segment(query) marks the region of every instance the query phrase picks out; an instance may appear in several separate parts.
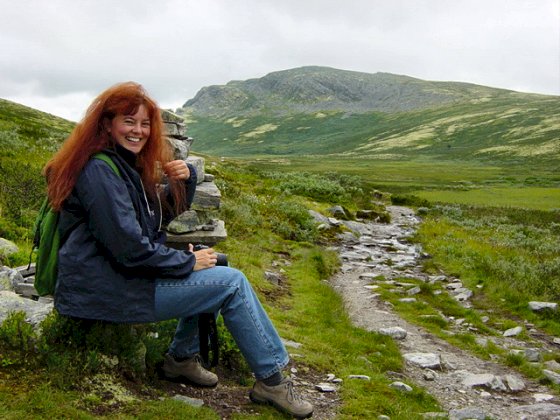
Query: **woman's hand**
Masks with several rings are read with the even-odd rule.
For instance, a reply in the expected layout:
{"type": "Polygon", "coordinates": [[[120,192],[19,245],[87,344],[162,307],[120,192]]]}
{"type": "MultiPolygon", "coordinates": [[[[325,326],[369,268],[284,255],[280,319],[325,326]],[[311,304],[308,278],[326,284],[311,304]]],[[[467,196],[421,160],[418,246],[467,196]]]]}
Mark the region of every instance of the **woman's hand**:
{"type": "Polygon", "coordinates": [[[203,269],[215,267],[217,262],[217,256],[215,252],[212,248],[207,248],[196,251],[193,252],[193,245],[189,243],[189,252],[192,252],[196,258],[196,262],[193,271],[198,271],[203,269]]]}
{"type": "Polygon", "coordinates": [[[169,179],[176,180],[184,180],[190,178],[190,172],[188,166],[184,160],[175,160],[167,163],[163,165],[163,170],[169,179]]]}

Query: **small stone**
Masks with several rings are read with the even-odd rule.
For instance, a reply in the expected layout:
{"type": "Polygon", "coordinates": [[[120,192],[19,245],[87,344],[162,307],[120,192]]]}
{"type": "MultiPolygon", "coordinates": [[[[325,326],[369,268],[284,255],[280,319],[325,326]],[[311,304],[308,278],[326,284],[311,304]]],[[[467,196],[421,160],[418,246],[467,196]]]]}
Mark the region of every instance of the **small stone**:
{"type": "Polygon", "coordinates": [[[543,374],[552,382],[556,384],[560,384],[560,374],[556,373],[556,372],[545,369],[544,371],[543,369],[543,374]]]}
{"type": "Polygon", "coordinates": [[[389,336],[393,338],[398,340],[402,340],[406,338],[407,334],[407,331],[400,327],[391,327],[387,328],[381,328],[379,331],[380,334],[389,336]]]}
{"type": "Polygon", "coordinates": [[[416,286],[406,291],[406,294],[410,296],[412,296],[421,293],[421,291],[420,287],[416,286]]]}
{"type": "Polygon", "coordinates": [[[296,349],[301,347],[302,345],[303,344],[299,343],[289,340],[282,339],[282,343],[286,346],[289,347],[296,348],[296,349]]]}
{"type": "Polygon", "coordinates": [[[427,370],[423,372],[423,376],[424,380],[428,381],[432,381],[436,380],[438,376],[436,372],[430,369],[427,369],[427,370]]]}
{"type": "Polygon", "coordinates": [[[476,344],[482,347],[486,347],[488,343],[488,339],[484,337],[476,337],[475,340],[476,344]]]}
{"type": "Polygon", "coordinates": [[[525,383],[519,378],[513,375],[506,375],[504,378],[507,384],[507,385],[512,392],[519,392],[524,390],[525,388],[525,383]]]}
{"type": "Polygon", "coordinates": [[[560,371],[560,363],[559,363],[555,360],[548,360],[550,361],[546,361],[544,364],[547,368],[548,369],[554,371],[560,371]]]}
{"type": "Polygon", "coordinates": [[[378,418],[378,420],[390,420],[390,417],[385,415],[379,415],[378,418]]]}
{"type": "Polygon", "coordinates": [[[466,290],[454,296],[455,300],[461,302],[469,300],[473,295],[473,292],[469,290],[466,290]]]}
{"type": "Polygon", "coordinates": [[[330,373],[328,375],[327,373],[327,378],[325,379],[329,382],[331,382],[337,377],[334,374],[330,373]]]}
{"type": "Polygon", "coordinates": [[[337,389],[333,386],[327,383],[320,383],[316,385],[315,384],[315,389],[319,390],[321,392],[335,392],[336,390],[337,389]]]}
{"type": "Polygon", "coordinates": [[[536,393],[532,395],[534,396],[533,397],[537,403],[548,401],[554,399],[554,396],[549,394],[541,393],[536,393]]]}
{"type": "Polygon", "coordinates": [[[407,303],[413,303],[417,301],[416,298],[402,298],[398,300],[400,301],[398,302],[407,303]]]}
{"type": "Polygon", "coordinates": [[[194,407],[201,407],[204,405],[204,401],[199,399],[193,398],[187,396],[181,395],[176,395],[171,398],[174,400],[180,401],[194,407]]]}
{"type": "Polygon", "coordinates": [[[503,334],[504,337],[510,337],[519,335],[523,330],[523,328],[519,326],[517,326],[517,327],[506,330],[503,334]]]}
{"type": "Polygon", "coordinates": [[[465,419],[474,420],[485,420],[488,416],[482,408],[476,407],[468,407],[461,409],[453,409],[449,411],[449,420],[467,420],[465,419]]]}
{"type": "Polygon", "coordinates": [[[535,312],[538,312],[546,310],[556,311],[558,307],[558,304],[553,302],[544,302],[533,301],[529,302],[529,309],[530,309],[535,312]]]}
{"type": "Polygon", "coordinates": [[[349,375],[348,378],[351,379],[358,379],[368,381],[372,380],[371,379],[369,376],[365,375],[349,375]]]}
{"type": "Polygon", "coordinates": [[[530,362],[540,362],[542,358],[542,356],[539,350],[540,349],[530,348],[526,348],[524,352],[525,359],[530,362]]]}
{"type": "Polygon", "coordinates": [[[480,393],[480,397],[483,398],[487,399],[491,397],[493,395],[486,391],[481,391],[480,393]]]}
{"type": "Polygon", "coordinates": [[[392,383],[389,386],[400,391],[409,392],[410,392],[414,389],[408,385],[404,383],[399,381],[396,381],[392,383]]]}

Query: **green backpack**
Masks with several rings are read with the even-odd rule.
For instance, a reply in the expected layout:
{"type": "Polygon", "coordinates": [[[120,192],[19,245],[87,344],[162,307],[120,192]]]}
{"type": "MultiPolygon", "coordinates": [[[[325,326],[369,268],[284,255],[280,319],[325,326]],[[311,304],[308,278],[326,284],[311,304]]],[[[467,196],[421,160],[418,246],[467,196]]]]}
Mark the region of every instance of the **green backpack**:
{"type": "MultiPolygon", "coordinates": [[[[58,227],[59,216],[59,212],[52,210],[47,196],[44,200],[38,215],[35,221],[33,231],[33,250],[36,251],[36,261],[34,286],[39,296],[52,295],[54,292],[57,278],[58,264],[58,253],[61,243],[61,239],[58,227]]],[[[119,170],[113,161],[106,154],[98,153],[92,156],[107,163],[118,176],[121,176],[119,170]]]]}

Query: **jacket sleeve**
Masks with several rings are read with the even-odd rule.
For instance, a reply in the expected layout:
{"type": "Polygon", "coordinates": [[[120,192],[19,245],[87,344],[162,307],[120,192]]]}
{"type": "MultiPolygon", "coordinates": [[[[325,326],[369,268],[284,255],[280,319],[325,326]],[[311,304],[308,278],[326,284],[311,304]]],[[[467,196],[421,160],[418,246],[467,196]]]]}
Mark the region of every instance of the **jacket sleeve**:
{"type": "Polygon", "coordinates": [[[103,162],[92,160],[86,166],[80,175],[75,187],[77,196],[86,213],[88,228],[95,239],[112,257],[119,264],[128,269],[148,269],[145,273],[155,272],[158,277],[184,278],[192,271],[196,261],[194,254],[174,249],[153,241],[142,233],[142,229],[136,218],[136,213],[124,180],[112,171],[110,167],[103,162]]]}

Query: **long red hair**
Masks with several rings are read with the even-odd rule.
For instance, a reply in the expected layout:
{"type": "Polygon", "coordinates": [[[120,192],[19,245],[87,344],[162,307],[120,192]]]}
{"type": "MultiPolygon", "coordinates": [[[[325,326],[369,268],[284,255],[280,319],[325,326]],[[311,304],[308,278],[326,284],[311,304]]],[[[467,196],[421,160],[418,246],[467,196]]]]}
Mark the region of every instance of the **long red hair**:
{"type": "MultiPolygon", "coordinates": [[[[106,130],[106,123],[111,121],[117,114],[130,115],[136,113],[140,106],[144,104],[150,119],[150,135],[146,143],[137,157],[137,165],[140,170],[143,184],[150,195],[156,194],[157,185],[161,178],[161,172],[158,163],[163,164],[170,161],[173,156],[172,150],[163,136],[163,123],[160,109],[156,102],[150,98],[142,86],[134,82],[125,82],[113,86],[101,93],[88,108],[84,117],[76,126],[59,150],[45,166],[43,173],[47,178],[47,192],[51,206],[56,210],[60,210],[63,203],[70,194],[76,182],[81,171],[92,155],[114,145],[114,141],[106,130]]],[[[185,194],[183,184],[174,182],[171,185],[177,212],[181,210],[180,206],[184,201],[185,194]]]]}

